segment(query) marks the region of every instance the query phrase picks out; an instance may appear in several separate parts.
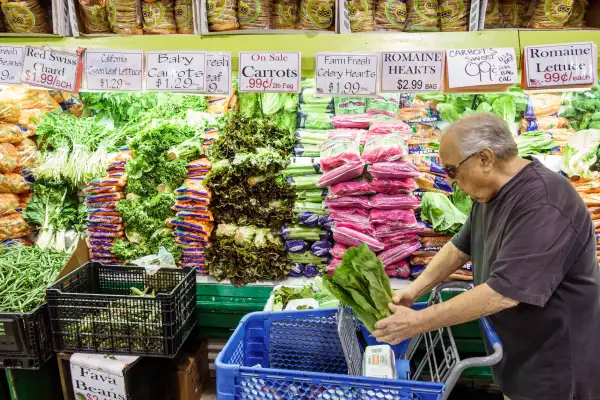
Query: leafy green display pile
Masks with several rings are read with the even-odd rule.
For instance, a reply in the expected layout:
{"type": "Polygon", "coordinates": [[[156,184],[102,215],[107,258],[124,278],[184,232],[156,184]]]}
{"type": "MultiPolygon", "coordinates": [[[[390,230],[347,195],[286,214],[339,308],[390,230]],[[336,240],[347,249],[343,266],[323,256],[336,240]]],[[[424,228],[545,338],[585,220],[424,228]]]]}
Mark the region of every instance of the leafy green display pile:
{"type": "Polygon", "coordinates": [[[22,214],[28,222],[39,227],[38,236],[35,243],[42,249],[53,249],[61,251],[66,251],[66,235],[67,231],[72,230],[76,232],[81,232],[85,226],[86,214],[85,207],[79,203],[77,198],[66,185],[46,185],[40,183],[33,185],[33,195],[22,214]]]}
{"type": "Polygon", "coordinates": [[[351,307],[355,313],[370,332],[374,331],[376,322],[391,315],[389,307],[393,294],[389,277],[386,275],[383,264],[369,248],[364,244],[359,247],[348,249],[343,257],[342,264],[336,268],[333,277],[326,274],[323,278],[326,289],[343,303],[351,307]]]}
{"type": "Polygon", "coordinates": [[[329,292],[326,288],[321,277],[316,277],[313,284],[306,285],[302,287],[289,287],[283,286],[275,289],[272,294],[274,299],[272,311],[280,311],[284,310],[290,301],[301,299],[315,299],[319,304],[319,308],[336,308],[339,304],[338,299],[329,292]]]}
{"type": "Polygon", "coordinates": [[[472,199],[459,188],[457,184],[453,184],[453,193],[449,197],[452,204],[460,211],[464,214],[468,216],[470,213],[473,203],[472,199]]]}
{"type": "Polygon", "coordinates": [[[70,255],[64,252],[41,248],[37,246],[30,247],[17,245],[0,247],[0,312],[28,312],[32,310],[44,301],[47,286],[55,281],[55,277],[67,261],[70,255]]]}
{"type": "Polygon", "coordinates": [[[435,232],[442,233],[451,236],[457,233],[461,228],[467,219],[467,215],[462,212],[452,203],[448,197],[440,193],[428,192],[423,194],[421,202],[421,217],[423,220],[431,223],[435,232]]]}
{"type": "Polygon", "coordinates": [[[262,279],[273,280],[283,280],[289,273],[291,265],[286,257],[282,241],[278,234],[266,228],[259,228],[252,226],[238,226],[230,224],[219,224],[213,236],[212,245],[206,249],[206,259],[209,265],[211,275],[218,280],[229,279],[235,286],[242,286],[248,283],[262,279]]]}
{"type": "Polygon", "coordinates": [[[565,101],[566,105],[559,115],[569,119],[568,127],[576,130],[595,129],[600,129],[600,85],[596,84],[588,91],[578,92],[566,97],[565,101]]]}
{"type": "Polygon", "coordinates": [[[518,147],[519,157],[542,154],[547,154],[553,149],[559,146],[550,133],[543,131],[532,131],[523,133],[515,138],[518,147]]]}
{"type": "Polygon", "coordinates": [[[268,120],[272,122],[276,125],[286,129],[292,134],[297,128],[297,111],[299,100],[299,94],[275,93],[265,93],[261,94],[255,93],[240,93],[238,98],[239,112],[245,116],[251,118],[255,118],[268,120]]]}

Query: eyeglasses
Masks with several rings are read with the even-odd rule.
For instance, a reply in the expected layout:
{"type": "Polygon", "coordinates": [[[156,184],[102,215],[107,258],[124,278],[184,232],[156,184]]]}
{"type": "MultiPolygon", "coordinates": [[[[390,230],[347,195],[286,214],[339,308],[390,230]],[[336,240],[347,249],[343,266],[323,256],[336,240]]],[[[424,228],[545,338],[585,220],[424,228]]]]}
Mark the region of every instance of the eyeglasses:
{"type": "Polygon", "coordinates": [[[461,165],[467,161],[471,158],[479,153],[479,151],[477,151],[464,159],[455,166],[447,166],[443,167],[443,170],[450,179],[455,179],[456,177],[456,172],[460,165],[461,165]]]}

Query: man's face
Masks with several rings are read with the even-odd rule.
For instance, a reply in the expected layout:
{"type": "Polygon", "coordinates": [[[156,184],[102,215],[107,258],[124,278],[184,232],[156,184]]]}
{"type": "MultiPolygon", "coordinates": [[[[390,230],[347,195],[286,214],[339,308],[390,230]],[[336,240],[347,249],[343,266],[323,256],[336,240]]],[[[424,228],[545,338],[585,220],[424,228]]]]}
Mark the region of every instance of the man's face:
{"type": "Polygon", "coordinates": [[[465,158],[461,156],[458,149],[457,136],[452,130],[443,135],[440,144],[440,156],[442,165],[453,173],[454,177],[449,177],[450,183],[457,183],[461,190],[473,199],[480,202],[486,202],[493,196],[493,192],[490,188],[490,181],[491,163],[485,150],[479,151],[472,154],[467,154],[465,158]]]}

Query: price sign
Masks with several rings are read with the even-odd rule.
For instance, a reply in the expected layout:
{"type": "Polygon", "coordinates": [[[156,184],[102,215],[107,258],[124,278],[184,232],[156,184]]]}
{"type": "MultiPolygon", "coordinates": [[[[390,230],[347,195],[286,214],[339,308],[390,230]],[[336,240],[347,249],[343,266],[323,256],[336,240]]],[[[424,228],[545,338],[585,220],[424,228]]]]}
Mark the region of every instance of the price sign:
{"type": "Polygon", "coordinates": [[[143,51],[123,51],[123,52],[96,50],[86,50],[85,55],[85,69],[87,90],[100,90],[105,91],[109,90],[120,91],[141,91],[143,79],[143,51]]]}
{"type": "Polygon", "coordinates": [[[206,52],[146,52],[146,90],[153,90],[184,91],[188,92],[199,91],[204,91],[206,78],[205,74],[206,64],[206,52]]]}
{"type": "Polygon", "coordinates": [[[229,95],[231,88],[231,78],[232,74],[231,67],[231,53],[207,53],[206,70],[206,92],[212,94],[229,95]]]}
{"type": "Polygon", "coordinates": [[[80,72],[80,59],[78,55],[69,53],[55,51],[34,47],[25,47],[25,51],[22,74],[21,78],[22,82],[44,87],[71,92],[77,92],[79,88],[80,72]]]}
{"type": "Polygon", "coordinates": [[[510,85],[518,82],[518,72],[515,52],[513,48],[482,48],[478,49],[466,49],[446,50],[446,58],[449,88],[459,88],[498,85],[510,85]]]}
{"type": "Polygon", "coordinates": [[[299,52],[239,52],[239,69],[238,73],[239,87],[239,92],[279,92],[298,93],[300,89],[301,71],[301,56],[299,52]]]}
{"type": "Polygon", "coordinates": [[[576,43],[559,45],[533,46],[525,47],[524,55],[525,59],[526,81],[527,88],[538,88],[562,86],[572,86],[591,85],[596,82],[597,66],[597,49],[595,44],[591,43],[576,43]]]}
{"type": "Polygon", "coordinates": [[[378,56],[374,54],[342,53],[317,53],[316,64],[316,95],[341,96],[370,96],[376,94],[377,86],[378,64],[378,56]]]}
{"type": "Polygon", "coordinates": [[[407,51],[405,52],[388,52],[382,53],[381,72],[381,92],[396,92],[409,93],[428,92],[432,91],[437,92],[441,91],[442,83],[444,60],[444,52],[429,52],[407,51]]]}
{"type": "Polygon", "coordinates": [[[24,51],[23,47],[4,46],[0,46],[0,84],[16,84],[21,83],[21,79],[23,64],[23,57],[24,51]]]}

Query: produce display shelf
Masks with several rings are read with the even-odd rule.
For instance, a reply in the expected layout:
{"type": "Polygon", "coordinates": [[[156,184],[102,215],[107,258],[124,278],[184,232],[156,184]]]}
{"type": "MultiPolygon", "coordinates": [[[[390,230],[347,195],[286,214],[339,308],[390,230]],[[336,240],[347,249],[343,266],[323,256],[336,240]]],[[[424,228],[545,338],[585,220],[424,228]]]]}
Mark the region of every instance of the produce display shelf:
{"type": "MultiPolygon", "coordinates": [[[[27,37],[2,37],[1,41],[5,45],[49,46],[55,48],[76,48],[80,47],[98,49],[134,49],[146,51],[168,50],[170,51],[189,50],[223,51],[232,52],[233,62],[233,71],[237,70],[238,51],[301,51],[304,70],[313,70],[316,52],[352,52],[356,51],[371,52],[402,50],[442,50],[450,48],[467,48],[512,47],[519,51],[519,30],[507,30],[503,31],[400,33],[378,33],[325,35],[311,34],[279,35],[275,34],[267,36],[261,35],[187,36],[172,35],[148,37],[143,35],[65,38],[27,37]]],[[[553,37],[559,42],[564,42],[559,35],[553,37]]]]}

